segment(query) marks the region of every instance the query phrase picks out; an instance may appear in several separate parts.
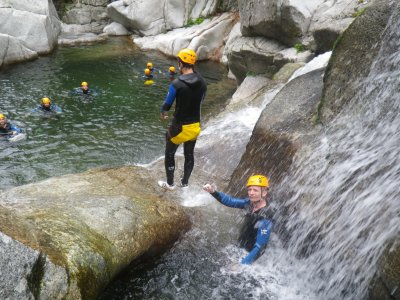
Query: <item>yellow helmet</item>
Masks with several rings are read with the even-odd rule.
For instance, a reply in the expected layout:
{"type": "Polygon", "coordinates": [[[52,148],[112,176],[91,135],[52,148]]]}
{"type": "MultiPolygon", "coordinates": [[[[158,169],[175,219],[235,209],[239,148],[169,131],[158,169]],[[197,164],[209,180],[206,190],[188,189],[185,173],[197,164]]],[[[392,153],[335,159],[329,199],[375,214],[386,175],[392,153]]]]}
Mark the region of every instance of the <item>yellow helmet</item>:
{"type": "Polygon", "coordinates": [[[153,64],[150,62],[147,63],[147,68],[153,68],[153,64]]]}
{"type": "Polygon", "coordinates": [[[169,68],[169,72],[174,73],[176,72],[176,70],[174,66],[170,66],[169,68]]]}
{"type": "Polygon", "coordinates": [[[5,115],[0,113],[0,119],[6,119],[5,115]]]}
{"type": "Polygon", "coordinates": [[[254,186],[269,187],[269,182],[267,177],[263,175],[254,175],[249,178],[247,183],[247,187],[250,186],[254,186]]]}
{"type": "Polygon", "coordinates": [[[82,81],[81,86],[88,86],[88,83],[87,82],[83,82],[82,81]]]}
{"type": "Polygon", "coordinates": [[[44,104],[50,104],[51,102],[51,101],[48,97],[44,97],[43,99],[42,97],[41,103],[44,104]]]}
{"type": "Polygon", "coordinates": [[[151,73],[150,69],[146,68],[144,71],[145,75],[150,75],[151,73]]]}
{"type": "Polygon", "coordinates": [[[185,48],[185,49],[180,50],[177,56],[182,62],[189,64],[194,65],[196,61],[196,54],[193,50],[185,48]]]}

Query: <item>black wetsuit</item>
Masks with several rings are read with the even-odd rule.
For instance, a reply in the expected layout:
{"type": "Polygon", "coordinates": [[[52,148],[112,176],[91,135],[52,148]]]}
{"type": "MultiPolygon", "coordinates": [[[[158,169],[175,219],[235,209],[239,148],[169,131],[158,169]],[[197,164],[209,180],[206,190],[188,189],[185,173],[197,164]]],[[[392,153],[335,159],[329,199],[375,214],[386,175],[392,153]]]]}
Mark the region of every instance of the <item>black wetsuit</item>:
{"type": "MultiPolygon", "coordinates": [[[[207,88],[205,81],[199,73],[195,72],[194,73],[184,74],[181,75],[171,83],[167,96],[161,108],[161,112],[169,111],[176,99],[174,116],[166,134],[165,165],[168,185],[173,185],[174,181],[175,159],[175,153],[180,143],[173,139],[185,131],[185,125],[200,123],[201,104],[205,96],[207,88]]],[[[184,186],[187,184],[194,165],[194,149],[196,142],[197,135],[193,136],[190,140],[183,141],[184,145],[184,154],[185,158],[184,169],[184,173],[181,182],[184,186]]]]}

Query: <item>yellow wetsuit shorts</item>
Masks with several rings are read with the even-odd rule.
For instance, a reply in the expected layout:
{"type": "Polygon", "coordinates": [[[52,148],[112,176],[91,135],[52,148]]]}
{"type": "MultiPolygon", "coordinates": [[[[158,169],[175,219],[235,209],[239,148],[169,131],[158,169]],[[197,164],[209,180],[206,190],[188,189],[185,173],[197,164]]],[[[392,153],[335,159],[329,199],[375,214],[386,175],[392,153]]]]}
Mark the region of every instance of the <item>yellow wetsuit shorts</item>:
{"type": "MultiPolygon", "coordinates": [[[[200,122],[196,122],[198,123],[194,123],[185,125],[180,125],[181,129],[177,134],[173,135],[171,131],[170,132],[169,131],[171,137],[170,140],[173,143],[178,145],[182,143],[196,139],[200,133],[201,129],[200,126],[200,122]]],[[[173,128],[176,130],[171,130],[177,132],[177,128],[173,128]]]]}

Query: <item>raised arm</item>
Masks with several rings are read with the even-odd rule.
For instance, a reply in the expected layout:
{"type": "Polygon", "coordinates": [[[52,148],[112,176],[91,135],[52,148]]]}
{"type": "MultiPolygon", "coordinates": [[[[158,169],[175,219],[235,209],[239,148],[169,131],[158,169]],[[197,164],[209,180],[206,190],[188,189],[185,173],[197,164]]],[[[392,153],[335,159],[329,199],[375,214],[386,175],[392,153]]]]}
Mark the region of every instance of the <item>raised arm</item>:
{"type": "Polygon", "coordinates": [[[208,192],[218,201],[226,206],[236,208],[244,208],[247,203],[248,205],[249,201],[248,199],[244,199],[236,198],[222,192],[219,192],[214,189],[210,184],[203,185],[203,189],[208,192]]]}

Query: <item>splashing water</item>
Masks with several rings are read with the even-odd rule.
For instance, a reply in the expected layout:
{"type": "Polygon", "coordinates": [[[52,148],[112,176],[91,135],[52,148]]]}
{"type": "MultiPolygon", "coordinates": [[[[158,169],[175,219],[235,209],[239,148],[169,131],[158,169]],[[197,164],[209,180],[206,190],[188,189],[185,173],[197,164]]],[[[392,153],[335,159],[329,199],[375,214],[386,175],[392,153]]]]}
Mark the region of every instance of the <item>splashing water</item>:
{"type": "Polygon", "coordinates": [[[304,258],[305,266],[299,272],[308,276],[314,290],[324,299],[363,299],[376,269],[378,260],[388,244],[400,236],[400,191],[398,187],[400,176],[400,100],[400,17],[392,16],[384,33],[381,49],[367,77],[357,87],[358,93],[329,126],[310,157],[296,157],[293,175],[284,180],[281,186],[296,193],[284,204],[289,207],[295,206],[296,210],[292,212],[286,228],[292,233],[288,245],[290,253],[304,258]]]}

